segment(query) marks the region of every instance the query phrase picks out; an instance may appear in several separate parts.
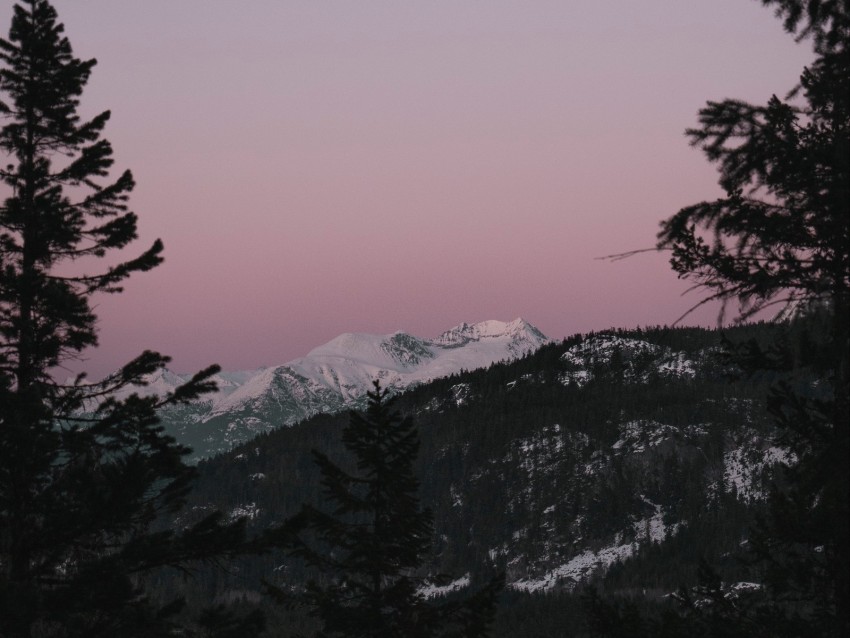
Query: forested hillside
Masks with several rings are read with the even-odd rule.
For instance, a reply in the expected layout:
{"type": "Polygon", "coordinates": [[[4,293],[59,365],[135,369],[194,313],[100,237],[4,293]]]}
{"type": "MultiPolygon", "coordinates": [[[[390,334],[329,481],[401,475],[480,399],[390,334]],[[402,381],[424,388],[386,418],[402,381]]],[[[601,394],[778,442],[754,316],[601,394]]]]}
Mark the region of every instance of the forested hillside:
{"type": "MultiPolygon", "coordinates": [[[[747,539],[747,531],[766,494],[768,478],[792,459],[774,441],[764,402],[771,375],[740,379],[723,354],[722,340],[767,342],[781,336],[797,348],[807,347],[794,325],[757,324],[720,331],[692,328],[657,328],[578,335],[545,347],[520,360],[437,380],[396,397],[396,408],[415,417],[423,441],[418,463],[423,504],[433,509],[436,529],[428,570],[480,582],[499,570],[506,572],[507,585],[497,635],[520,635],[514,626],[528,609],[547,604],[540,594],[571,597],[591,584],[608,593],[639,592],[649,600],[662,600],[681,585],[696,584],[700,559],[709,559],[731,585],[758,580],[758,576],[728,557],[747,539]]],[[[263,435],[225,455],[200,463],[200,480],[191,497],[190,510],[199,515],[213,507],[248,519],[259,530],[288,519],[304,502],[322,506],[322,493],[310,450],[317,449],[344,466],[346,457],[339,435],[347,414],[324,415],[263,435]]],[[[230,595],[255,600],[262,579],[296,592],[305,582],[304,567],[282,555],[268,555],[245,562],[230,575],[230,595]]],[[[570,604],[553,605],[550,616],[531,615],[544,624],[577,612],[574,598],[570,604]]],[[[284,624],[296,612],[280,613],[284,624]]]]}

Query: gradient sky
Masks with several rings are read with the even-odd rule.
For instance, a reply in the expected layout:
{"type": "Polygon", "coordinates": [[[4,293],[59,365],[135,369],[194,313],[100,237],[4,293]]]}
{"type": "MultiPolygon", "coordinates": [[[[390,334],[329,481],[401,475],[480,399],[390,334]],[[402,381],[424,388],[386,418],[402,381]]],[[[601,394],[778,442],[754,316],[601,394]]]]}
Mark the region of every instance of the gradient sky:
{"type": "MultiPolygon", "coordinates": [[[[284,363],[343,332],[407,332],[429,337],[461,322],[523,317],[553,338],[595,329],[671,323],[698,300],[671,271],[664,255],[646,254],[612,264],[597,257],[653,245],[659,221],[687,204],[717,196],[716,171],[682,135],[706,100],[734,97],[760,102],[791,89],[811,55],[809,43],[796,44],[767,9],[754,0],[374,0],[352,1],[286,0],[55,0],[76,55],[99,60],[82,102],[84,114],[113,110],[106,135],[116,150],[116,169],[131,168],[139,184],[131,201],[141,220],[139,250],[159,236],[166,244],[166,264],[129,282],[124,294],[98,300],[101,347],[87,354],[86,370],[97,377],[148,347],[173,355],[173,369],[187,372],[216,361],[229,370],[284,363]]],[[[7,34],[12,3],[0,7],[0,29],[7,34]]],[[[715,309],[692,316],[687,323],[713,323],[715,309]]]]}

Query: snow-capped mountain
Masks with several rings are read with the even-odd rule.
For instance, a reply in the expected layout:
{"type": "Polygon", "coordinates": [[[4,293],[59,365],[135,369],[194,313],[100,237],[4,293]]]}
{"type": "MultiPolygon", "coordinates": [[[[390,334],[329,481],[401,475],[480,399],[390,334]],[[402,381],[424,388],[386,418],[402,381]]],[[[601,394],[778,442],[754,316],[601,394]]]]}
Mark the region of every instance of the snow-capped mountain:
{"type": "MultiPolygon", "coordinates": [[[[398,398],[397,408],[416,422],[422,442],[418,467],[423,502],[435,515],[434,573],[473,574],[483,567],[504,573],[510,594],[576,592],[589,582],[616,592],[644,591],[659,599],[696,578],[698,561],[710,551],[726,572],[729,591],[746,585],[751,576],[727,558],[748,543],[748,525],[768,497],[773,480],[795,464],[796,456],[782,444],[763,402],[771,377],[736,378],[720,351],[720,334],[704,328],[656,328],[582,334],[538,349],[534,354],[488,371],[476,371],[417,387],[398,398]]],[[[269,433],[203,465],[192,505],[199,513],[219,509],[232,517],[245,516],[258,530],[294,514],[301,503],[322,504],[324,498],[318,469],[305,460],[314,448],[335,461],[351,458],[338,434],[347,416],[331,415],[269,433]]],[[[396,380],[413,378],[425,368],[468,347],[487,347],[490,330],[502,337],[507,331],[489,323],[458,327],[422,344],[416,362],[390,354],[382,345],[395,335],[369,340],[347,334],[307,355],[316,366],[320,360],[359,350],[361,363],[384,356],[382,370],[393,368],[396,380]]],[[[307,577],[298,565],[274,561],[259,565],[281,585],[295,587],[307,577]]],[[[767,338],[769,326],[740,326],[725,333],[737,343],[753,337],[767,338]]],[[[466,575],[439,588],[423,588],[424,595],[442,595],[471,585],[466,575]]]]}
{"type": "MultiPolygon", "coordinates": [[[[397,391],[458,372],[486,367],[498,361],[514,359],[535,350],[548,341],[547,337],[525,320],[520,318],[509,322],[491,320],[473,324],[463,323],[430,340],[401,332],[385,335],[345,333],[314,349],[305,356],[281,365],[249,371],[220,373],[216,378],[219,390],[197,405],[166,411],[163,415],[164,423],[178,439],[192,446],[198,458],[222,451],[259,433],[281,425],[289,425],[318,413],[335,411],[359,405],[376,379],[386,387],[397,391]]],[[[150,377],[146,386],[125,389],[125,393],[133,392],[165,394],[189,378],[163,369],[150,377]]]]}

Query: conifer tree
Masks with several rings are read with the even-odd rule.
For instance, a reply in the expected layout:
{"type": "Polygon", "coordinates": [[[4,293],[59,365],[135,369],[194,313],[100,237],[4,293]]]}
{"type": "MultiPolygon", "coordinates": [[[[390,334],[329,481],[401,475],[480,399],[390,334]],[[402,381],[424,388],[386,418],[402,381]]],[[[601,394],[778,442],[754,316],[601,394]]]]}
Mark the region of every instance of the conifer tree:
{"type": "Polygon", "coordinates": [[[727,194],[723,198],[686,207],[663,223],[658,247],[672,250],[672,268],[710,293],[706,299],[740,300],[743,318],[777,303],[798,314],[809,314],[810,349],[801,360],[782,342],[766,350],[753,342],[737,348],[734,361],[746,371],[769,369],[795,375],[774,388],[767,408],[775,418],[779,442],[790,449],[796,460],[788,474],[786,486],[773,490],[769,514],[753,532],[751,558],[764,569],[765,599],[746,617],[737,611],[728,616],[746,635],[801,635],[840,636],[850,634],[850,392],[850,6],[844,1],[762,0],[763,5],[773,7],[789,32],[813,42],[816,59],[802,74],[799,86],[783,100],[774,96],[763,106],[733,100],[711,102],[699,112],[700,128],[687,131],[693,144],[719,165],[720,182],[727,194]]]}
{"type": "Polygon", "coordinates": [[[420,506],[413,464],[419,448],[418,432],[412,420],[393,411],[386,392],[377,381],[368,396],[368,406],[364,414],[353,412],[342,436],[345,447],[354,456],[356,472],[346,471],[319,452],[314,451],[315,460],[320,470],[325,494],[335,507],[330,514],[307,504],[289,523],[294,538],[293,553],[321,572],[325,581],[308,583],[306,600],[323,626],[321,636],[371,638],[409,638],[439,636],[476,637],[485,635],[494,614],[496,596],[501,588],[502,577],[495,578],[471,598],[438,606],[430,603],[418,589],[429,580],[416,575],[424,560],[433,534],[432,513],[420,506]]]}
{"type": "Polygon", "coordinates": [[[217,560],[245,549],[244,522],[224,524],[218,512],[180,532],[152,528],[159,517],[179,511],[195,471],[182,462],[188,450],[163,433],[155,413],[163,405],[189,401],[214,387],[209,378],[218,368],[205,369],[169,396],[114,398],[114,392],[131,384],[142,384],[146,375],[166,365],[168,358],[148,350],[103,381],[90,384],[82,374],[73,383],[59,384],[51,374],[55,367],[79,358],[85,348],[97,345],[96,319],[91,302],[93,295],[120,292],[122,282],[131,274],[150,270],[162,261],[160,240],[132,259],[102,267],[99,260],[124,248],[137,237],[137,218],[126,203],[135,183],[129,170],[110,180],[113,148],[101,135],[110,115],[108,110],[86,121],[78,114],[79,100],[96,60],[77,60],[52,5],[47,0],[23,0],[15,6],[8,39],[0,39],[0,148],[8,158],[0,174],[7,195],[0,208],[0,636],[9,637],[160,635],[168,631],[179,603],[162,604],[147,596],[140,576],[164,565],[184,569],[194,560],[217,560]]]}

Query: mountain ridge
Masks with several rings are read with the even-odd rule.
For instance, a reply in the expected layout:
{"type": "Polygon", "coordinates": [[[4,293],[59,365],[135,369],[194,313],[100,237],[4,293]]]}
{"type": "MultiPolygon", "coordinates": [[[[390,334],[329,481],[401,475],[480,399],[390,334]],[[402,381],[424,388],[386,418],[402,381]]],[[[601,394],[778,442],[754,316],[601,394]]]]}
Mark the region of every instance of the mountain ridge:
{"type": "MultiPolygon", "coordinates": [[[[710,557],[732,589],[758,581],[758,574],[726,557],[747,542],[751,522],[763,510],[771,480],[795,464],[793,455],[776,443],[774,425],[763,407],[772,378],[739,378],[721,354],[722,333],[707,328],[655,328],[594,332],[547,344],[528,356],[415,386],[397,396],[395,408],[416,420],[422,441],[417,467],[422,503],[435,513],[434,553],[421,572],[466,575],[458,582],[473,589],[494,571],[505,572],[508,595],[513,602],[535,594],[578,596],[587,584],[616,593],[642,592],[652,600],[664,600],[682,584],[695,585],[700,559],[710,557]]],[[[247,514],[257,530],[296,514],[302,502],[322,506],[324,497],[310,450],[317,450],[340,464],[348,458],[338,436],[348,417],[342,414],[322,414],[289,428],[272,431],[199,465],[200,481],[190,503],[199,513],[218,509],[234,516],[247,514]]],[[[258,559],[252,568],[294,591],[310,576],[301,565],[276,559],[258,559]]],[[[784,327],[755,325],[724,330],[734,342],[769,341],[784,327]]]]}
{"type": "MultiPolygon", "coordinates": [[[[283,364],[244,371],[221,372],[214,377],[219,389],[192,406],[163,410],[161,416],[166,429],[180,441],[192,447],[195,460],[223,451],[264,431],[294,423],[319,413],[359,407],[375,380],[395,392],[463,371],[487,367],[495,363],[514,359],[534,351],[551,340],[522,317],[509,321],[488,320],[472,324],[462,323],[433,338],[421,338],[399,330],[390,334],[344,333],[310,351],[306,355],[283,364]]],[[[164,369],[152,374],[145,385],[126,388],[121,396],[136,392],[143,394],[166,394],[190,378],[164,369]]]]}

